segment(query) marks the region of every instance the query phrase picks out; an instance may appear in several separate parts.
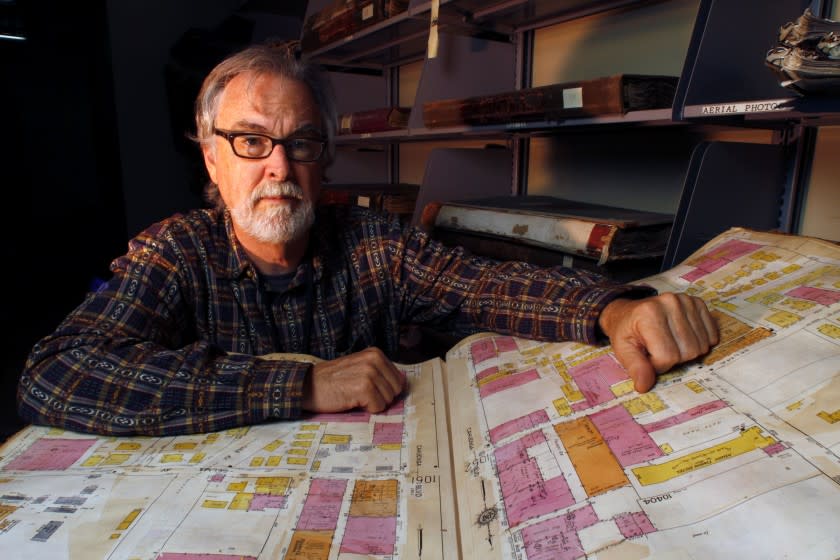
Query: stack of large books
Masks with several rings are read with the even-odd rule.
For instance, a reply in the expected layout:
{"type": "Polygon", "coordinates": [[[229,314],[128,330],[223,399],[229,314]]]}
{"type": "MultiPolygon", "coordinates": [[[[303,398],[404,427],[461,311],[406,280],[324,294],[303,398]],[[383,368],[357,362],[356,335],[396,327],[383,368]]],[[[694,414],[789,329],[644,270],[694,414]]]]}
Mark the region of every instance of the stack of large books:
{"type": "Polygon", "coordinates": [[[344,38],[406,10],[408,6],[408,0],[336,0],[324,8],[308,17],[304,23],[301,41],[301,48],[302,52],[308,52],[344,38]]]}
{"type": "Polygon", "coordinates": [[[546,196],[503,196],[430,204],[424,210],[424,225],[432,231],[432,236],[448,245],[459,245],[475,254],[499,260],[525,261],[544,266],[559,265],[596,271],[617,280],[630,281],[659,271],[673,222],[673,215],[575,201],[546,196]]]}
{"type": "Polygon", "coordinates": [[[414,212],[419,186],[415,184],[401,183],[358,183],[354,184],[326,184],[322,186],[318,202],[319,205],[343,205],[358,206],[398,215],[404,221],[410,220],[414,212]]]}
{"type": "Polygon", "coordinates": [[[814,16],[809,6],[795,22],[788,22],[780,28],[778,46],[767,52],[766,63],[778,74],[782,86],[804,93],[840,93],[840,22],[814,16]]]}
{"type": "Polygon", "coordinates": [[[621,74],[589,80],[522,89],[503,93],[459,99],[451,99],[428,102],[423,105],[423,119],[426,127],[502,124],[521,122],[550,121],[579,117],[614,114],[623,114],[629,111],[665,108],[672,106],[678,80],[676,77],[621,74]]]}

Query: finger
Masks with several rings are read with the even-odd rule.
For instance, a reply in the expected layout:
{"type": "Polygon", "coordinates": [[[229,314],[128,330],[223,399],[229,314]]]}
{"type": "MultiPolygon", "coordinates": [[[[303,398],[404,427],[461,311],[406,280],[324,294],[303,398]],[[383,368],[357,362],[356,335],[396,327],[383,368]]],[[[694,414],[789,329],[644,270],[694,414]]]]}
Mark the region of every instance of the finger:
{"type": "Polygon", "coordinates": [[[698,304],[701,308],[700,315],[710,347],[719,343],[719,331],[717,323],[704,302],[698,298],[698,304]]]}
{"type": "Polygon", "coordinates": [[[405,376],[396,366],[393,362],[389,359],[379,350],[375,348],[373,359],[375,366],[383,378],[389,385],[394,396],[402,392],[405,386],[405,376]]]}
{"type": "Polygon", "coordinates": [[[634,387],[637,391],[642,393],[646,392],[654,385],[656,377],[656,371],[647,354],[643,349],[631,344],[621,344],[613,347],[616,357],[625,369],[630,377],[634,382],[634,387]]]}

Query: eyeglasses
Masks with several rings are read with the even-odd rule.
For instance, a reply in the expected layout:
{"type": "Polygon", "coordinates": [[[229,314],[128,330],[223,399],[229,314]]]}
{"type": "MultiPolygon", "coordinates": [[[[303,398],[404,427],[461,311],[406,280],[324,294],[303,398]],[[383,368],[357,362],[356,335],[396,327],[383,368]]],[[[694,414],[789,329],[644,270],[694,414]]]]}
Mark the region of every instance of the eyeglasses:
{"type": "Polygon", "coordinates": [[[283,138],[275,138],[264,134],[248,132],[233,132],[214,129],[214,134],[226,138],[229,142],[233,151],[237,156],[247,159],[263,159],[269,157],[276,145],[281,145],[288,159],[295,162],[307,163],[316,161],[322,156],[326,143],[323,139],[301,137],[283,138]]]}

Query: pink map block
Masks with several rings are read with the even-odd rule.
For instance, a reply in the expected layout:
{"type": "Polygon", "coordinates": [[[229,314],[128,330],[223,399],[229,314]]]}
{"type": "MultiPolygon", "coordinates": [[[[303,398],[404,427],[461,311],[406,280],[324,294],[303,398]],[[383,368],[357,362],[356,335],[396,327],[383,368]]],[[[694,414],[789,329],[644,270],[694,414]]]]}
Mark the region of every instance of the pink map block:
{"type": "Polygon", "coordinates": [[[364,517],[352,516],[348,518],[340,549],[340,553],[370,555],[390,555],[394,553],[396,538],[396,517],[364,517]]]}
{"type": "Polygon", "coordinates": [[[335,531],[344,493],[346,489],[347,481],[343,480],[314,479],[311,484],[296,529],[314,531],[335,531]]]}
{"type": "Polygon", "coordinates": [[[677,425],[695,419],[704,415],[727,407],[726,403],[720,400],[715,400],[694,407],[683,412],[662,420],[643,425],[644,430],[649,433],[659,430],[677,425]]]}
{"type": "Polygon", "coordinates": [[[250,556],[223,554],[201,553],[176,553],[166,552],[157,556],[156,560],[255,560],[258,557],[250,556]]]}
{"type": "Polygon", "coordinates": [[[497,426],[490,430],[490,441],[494,444],[508,436],[521,432],[530,430],[538,425],[549,421],[548,414],[542,409],[509,421],[497,426]]]}
{"type": "Polygon", "coordinates": [[[568,371],[580,390],[584,395],[589,406],[594,406],[614,399],[615,397],[611,390],[611,385],[628,379],[628,375],[621,365],[610,355],[604,355],[572,368],[568,371]]]}
{"type": "Polygon", "coordinates": [[[475,365],[494,357],[497,355],[495,345],[492,338],[487,338],[475,342],[471,345],[470,349],[473,361],[475,365]]]}
{"type": "Polygon", "coordinates": [[[655,443],[642,426],[637,423],[624,406],[617,405],[590,415],[591,420],[622,467],[640,463],[660,457],[664,454],[659,446],[655,443]]]}
{"type": "Polygon", "coordinates": [[[507,375],[484,385],[479,388],[479,392],[482,398],[485,398],[501,391],[521,386],[535,380],[539,379],[539,375],[536,369],[532,369],[523,372],[507,375]]]}
{"type": "Polygon", "coordinates": [[[514,338],[509,336],[503,336],[501,337],[497,337],[494,339],[498,353],[510,351],[514,351],[518,350],[518,346],[516,343],[514,338]]]}
{"type": "Polygon", "coordinates": [[[225,479],[225,475],[221,473],[218,473],[211,476],[210,481],[216,483],[221,482],[225,479]]]}
{"type": "Polygon", "coordinates": [[[730,240],[716,248],[701,256],[696,263],[693,271],[681,277],[688,281],[694,281],[749,253],[761,248],[763,246],[739,240],[730,240]]]}
{"type": "Polygon", "coordinates": [[[402,421],[397,423],[375,423],[373,433],[373,445],[390,444],[398,444],[402,442],[403,429],[403,425],[402,421]]]}
{"type": "Polygon", "coordinates": [[[263,511],[266,509],[281,509],[285,504],[286,500],[286,496],[280,496],[264,494],[256,494],[252,499],[249,506],[249,511],[263,511]]]}
{"type": "Polygon", "coordinates": [[[39,470],[64,470],[70,467],[75,463],[96,443],[96,439],[41,438],[35,442],[25,451],[5,466],[6,470],[34,471],[39,470]]]}
{"type": "Polygon", "coordinates": [[[832,305],[840,301],[840,291],[805,286],[801,286],[789,291],[785,295],[811,301],[826,306],[832,305]]]}
{"type": "Polygon", "coordinates": [[[651,522],[647,515],[643,512],[629,512],[631,513],[620,514],[615,517],[615,522],[622,535],[626,538],[631,538],[641,536],[656,531],[656,529],[651,522]]]}
{"type": "Polygon", "coordinates": [[[535,517],[572,505],[575,501],[563,475],[548,480],[544,479],[535,460],[528,456],[528,448],[546,440],[541,432],[535,432],[496,450],[496,460],[503,500],[508,521],[512,527],[535,517]]]}
{"type": "Polygon", "coordinates": [[[543,522],[532,525],[522,530],[522,535],[526,550],[528,560],[573,560],[585,556],[578,532],[582,529],[598,522],[597,516],[592,506],[589,505],[583,508],[543,522]]]}
{"type": "Polygon", "coordinates": [[[763,450],[768,456],[772,456],[787,449],[787,446],[781,442],[777,442],[777,443],[764,447],[763,450]]]}

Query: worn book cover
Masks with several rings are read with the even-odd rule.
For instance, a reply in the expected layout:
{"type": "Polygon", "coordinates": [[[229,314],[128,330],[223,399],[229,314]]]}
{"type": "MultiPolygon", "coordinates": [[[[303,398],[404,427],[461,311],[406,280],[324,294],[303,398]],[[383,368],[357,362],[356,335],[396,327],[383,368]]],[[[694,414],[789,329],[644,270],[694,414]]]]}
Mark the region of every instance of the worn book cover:
{"type": "Polygon", "coordinates": [[[434,219],[435,230],[445,229],[499,237],[592,259],[599,265],[618,260],[660,257],[664,254],[673,222],[673,215],[589,203],[547,196],[528,195],[493,197],[443,202],[434,219]]]}
{"type": "Polygon", "coordinates": [[[348,36],[406,10],[408,6],[408,0],[336,0],[318,12],[309,16],[304,23],[301,39],[301,50],[306,53],[348,36]]]}
{"type": "MultiPolygon", "coordinates": [[[[651,391],[639,395],[609,346],[541,342],[492,333],[473,334],[455,345],[444,358],[396,366],[405,373],[409,389],[384,411],[309,415],[296,421],[275,421],[212,433],[166,437],[107,437],[37,426],[28,427],[0,447],[0,552],[17,560],[147,559],[152,560],[244,559],[253,560],[418,559],[543,560],[681,558],[720,560],[739,558],[834,560],[840,556],[840,277],[840,246],[814,239],[733,229],[717,237],[673,269],[644,280],[661,292],[687,292],[706,300],[720,328],[721,340],[706,356],[661,375],[651,391]]],[[[263,359],[314,362],[317,358],[277,353],[263,359]]]]}
{"type": "Polygon", "coordinates": [[[358,206],[399,215],[407,220],[411,218],[414,211],[417,197],[419,190],[419,185],[406,183],[349,183],[345,184],[322,184],[318,205],[329,205],[334,204],[358,206]]]}
{"type": "Polygon", "coordinates": [[[672,105],[678,78],[670,76],[636,75],[623,74],[594,79],[522,89],[503,93],[458,99],[451,99],[427,102],[423,106],[423,119],[426,127],[499,124],[518,122],[547,121],[594,115],[619,114],[635,110],[666,108],[672,105]]]}
{"type": "Polygon", "coordinates": [[[403,129],[407,128],[411,107],[384,107],[342,114],[339,120],[339,134],[358,134],[403,129]]]}

